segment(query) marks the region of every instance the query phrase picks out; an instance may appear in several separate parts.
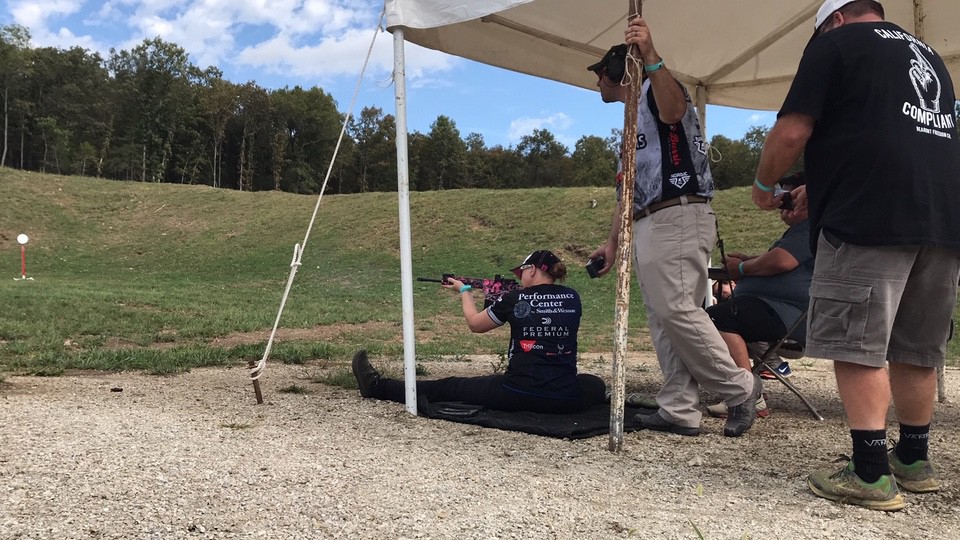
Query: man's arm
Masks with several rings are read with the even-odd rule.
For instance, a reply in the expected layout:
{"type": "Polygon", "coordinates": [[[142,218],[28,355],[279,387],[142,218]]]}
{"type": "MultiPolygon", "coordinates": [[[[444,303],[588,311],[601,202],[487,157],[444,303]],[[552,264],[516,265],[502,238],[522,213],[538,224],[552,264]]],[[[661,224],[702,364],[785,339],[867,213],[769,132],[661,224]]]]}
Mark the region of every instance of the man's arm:
{"type": "Polygon", "coordinates": [[[772,189],[766,191],[754,184],[752,192],[752,199],[756,205],[762,209],[769,210],[777,209],[780,203],[779,199],[774,197],[772,188],[783,175],[796,163],[803,151],[812,133],[814,126],[814,118],[808,115],[797,113],[781,116],[769,133],[764,143],[760,161],[756,174],[756,180],[765,186],[772,189]]]}
{"type": "Polygon", "coordinates": [[[599,255],[603,256],[605,260],[605,264],[603,268],[598,271],[598,276],[603,276],[611,270],[615,262],[619,239],[620,227],[620,202],[614,208],[611,226],[607,241],[588,256],[592,259],[599,255]]]}
{"type": "Polygon", "coordinates": [[[799,261],[787,250],[777,247],[757,256],[741,260],[734,257],[728,257],[727,267],[729,275],[738,277],[751,276],[772,276],[793,270],[799,265],[799,261]],[[740,265],[742,261],[743,273],[740,272],[740,265]]]}
{"type": "MultiPolygon", "coordinates": [[[[646,73],[651,82],[651,86],[658,109],[660,120],[667,124],[674,124],[680,121],[686,112],[688,106],[686,96],[680,84],[675,80],[666,67],[661,67],[653,71],[646,73]]],[[[625,34],[627,44],[636,44],[640,50],[641,60],[645,66],[651,66],[658,65],[663,60],[657,52],[653,44],[649,28],[643,18],[636,18],[631,21],[625,34]]]]}
{"type": "Polygon", "coordinates": [[[655,101],[659,110],[659,120],[667,125],[679,123],[686,112],[688,105],[685,93],[680,85],[672,76],[666,68],[662,68],[654,72],[648,74],[655,101]]]}

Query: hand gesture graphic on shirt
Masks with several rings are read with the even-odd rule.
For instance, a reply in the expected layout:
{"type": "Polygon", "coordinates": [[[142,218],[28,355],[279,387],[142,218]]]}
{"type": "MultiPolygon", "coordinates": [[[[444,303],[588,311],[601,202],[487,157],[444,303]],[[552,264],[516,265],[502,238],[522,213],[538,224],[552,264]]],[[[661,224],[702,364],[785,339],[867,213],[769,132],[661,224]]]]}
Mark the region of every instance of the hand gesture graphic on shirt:
{"type": "Polygon", "coordinates": [[[911,43],[909,46],[914,52],[917,58],[910,61],[911,67],[909,70],[909,75],[912,83],[920,99],[920,107],[935,114],[940,112],[940,104],[941,84],[937,75],[929,61],[925,58],[915,43],[911,43]]]}

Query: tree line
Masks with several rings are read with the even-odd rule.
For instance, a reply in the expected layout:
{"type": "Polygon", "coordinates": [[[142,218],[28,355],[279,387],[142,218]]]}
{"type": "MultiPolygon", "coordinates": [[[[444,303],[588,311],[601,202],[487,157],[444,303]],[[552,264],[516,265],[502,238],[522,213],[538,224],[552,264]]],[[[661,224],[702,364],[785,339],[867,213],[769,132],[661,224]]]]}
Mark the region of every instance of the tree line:
{"type": "MultiPolygon", "coordinates": [[[[3,109],[3,136],[0,166],[44,172],[134,181],[197,184],[240,190],[277,190],[308,194],[318,193],[330,168],[329,193],[396,191],[395,118],[376,107],[365,107],[349,123],[334,165],[329,167],[345,117],[330,94],[317,87],[268,90],[251,81],[241,84],[227,81],[215,66],[202,69],[192,64],[183,48],[159,38],[149,39],[128,51],[111,49],[107,58],[83,48],[31,48],[29,30],[19,25],[0,27],[0,97],[3,109]]],[[[613,185],[620,130],[612,130],[610,137],[582,136],[571,151],[544,128],[523,137],[516,146],[487,146],[482,135],[472,132],[463,137],[450,117],[440,115],[425,133],[409,133],[410,188],[414,190],[613,185]]],[[[724,156],[712,166],[719,188],[750,184],[766,129],[754,127],[742,141],[715,135],[711,141],[715,157],[724,156]]]]}

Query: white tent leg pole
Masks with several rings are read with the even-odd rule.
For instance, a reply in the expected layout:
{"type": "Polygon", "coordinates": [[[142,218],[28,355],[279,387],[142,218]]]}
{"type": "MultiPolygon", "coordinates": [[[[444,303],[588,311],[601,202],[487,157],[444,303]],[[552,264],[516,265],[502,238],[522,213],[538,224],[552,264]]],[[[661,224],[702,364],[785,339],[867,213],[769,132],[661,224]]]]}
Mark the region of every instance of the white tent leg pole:
{"type": "Polygon", "coordinates": [[[404,40],[402,28],[396,28],[393,33],[394,41],[394,77],[396,108],[396,135],[400,240],[402,311],[404,354],[405,403],[407,411],[414,415],[417,413],[416,364],[414,323],[412,258],[409,191],[408,151],[405,82],[404,40]]]}
{"type": "Polygon", "coordinates": [[[706,113],[707,95],[707,91],[705,85],[697,85],[695,92],[696,105],[701,131],[706,143],[709,143],[709,140],[706,123],[707,117],[706,113]]]}

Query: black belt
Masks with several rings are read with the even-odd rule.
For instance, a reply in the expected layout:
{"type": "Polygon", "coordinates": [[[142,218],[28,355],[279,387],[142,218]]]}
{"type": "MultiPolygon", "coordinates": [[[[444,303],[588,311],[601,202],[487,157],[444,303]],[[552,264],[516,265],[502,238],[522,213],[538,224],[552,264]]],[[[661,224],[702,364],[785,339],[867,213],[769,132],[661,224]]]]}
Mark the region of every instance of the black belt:
{"type": "Polygon", "coordinates": [[[706,203],[711,202],[709,198],[696,195],[683,195],[679,197],[653,203],[643,209],[635,210],[633,217],[634,221],[644,218],[660,210],[671,207],[680,205],[702,203],[706,203]]]}

